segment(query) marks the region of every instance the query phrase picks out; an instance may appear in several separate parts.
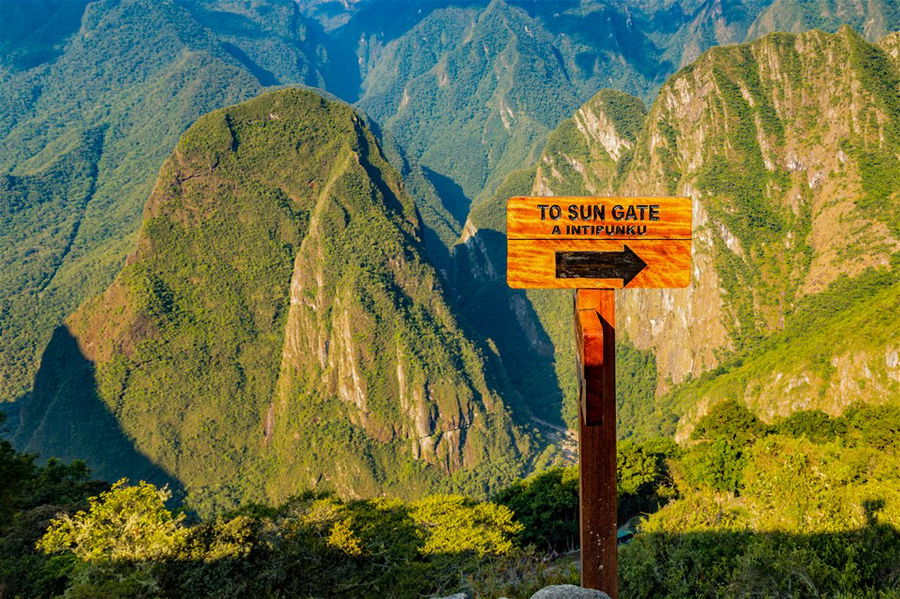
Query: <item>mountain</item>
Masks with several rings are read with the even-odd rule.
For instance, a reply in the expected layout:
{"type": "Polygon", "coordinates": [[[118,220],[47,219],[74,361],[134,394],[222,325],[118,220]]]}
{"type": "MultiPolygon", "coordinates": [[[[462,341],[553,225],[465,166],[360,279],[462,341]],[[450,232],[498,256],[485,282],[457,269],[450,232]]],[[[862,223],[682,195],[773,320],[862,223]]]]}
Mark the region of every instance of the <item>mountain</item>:
{"type": "MultiPolygon", "coordinates": [[[[269,86],[300,84],[321,87],[369,112],[391,162],[400,170],[421,213],[428,256],[443,273],[450,270],[449,250],[461,235],[473,201],[489,198],[508,173],[534,161],[548,133],[602,87],[616,87],[649,100],[666,77],[712,44],[738,42],[781,21],[759,21],[765,10],[796,4],[756,0],[635,0],[623,3],[588,0],[491,0],[414,2],[409,0],[215,2],[211,0],[5,0],[0,6],[0,234],[0,345],[0,402],[27,396],[42,352],[56,325],[86,298],[101,291],[117,273],[140,224],[141,208],[160,166],[183,131],[203,113],[253,97],[269,86]]],[[[846,17],[869,36],[896,25],[890,3],[877,0],[858,6],[822,0],[797,4],[792,14],[829,14],[828,28],[846,17]]],[[[819,24],[804,17],[791,27],[819,24]]]]}
{"type": "MultiPolygon", "coordinates": [[[[434,2],[279,0],[248,2],[113,0],[77,2],[7,0],[1,4],[0,72],[0,401],[21,400],[24,441],[51,425],[38,406],[69,381],[93,378],[93,353],[81,361],[78,337],[57,326],[87,299],[103,292],[121,269],[141,227],[142,208],[161,166],[184,130],[202,114],[255,96],[269,87],[298,84],[323,87],[360,106],[360,115],[402,177],[422,225],[416,234],[439,275],[451,312],[461,314],[459,332],[480,347],[498,381],[484,384],[512,410],[561,425],[575,418],[568,297],[557,292],[509,292],[503,280],[503,216],[498,199],[526,190],[621,190],[644,185],[687,190],[716,184],[717,172],[710,165],[703,178],[691,171],[680,184],[637,179],[641,169],[675,179],[686,164],[668,142],[668,119],[681,122],[674,134],[690,137],[687,114],[666,116],[654,134],[644,133],[644,105],[630,96],[610,92],[577,109],[601,87],[613,85],[650,101],[667,76],[712,44],[736,42],[767,29],[760,16],[778,3],[750,0],[635,0],[619,3],[591,0],[434,2]],[[521,170],[536,159],[547,168],[521,170]],[[68,355],[77,361],[61,371],[68,355]],[[578,169],[591,184],[579,182],[578,169]]],[[[827,226],[806,245],[787,248],[778,268],[803,270],[807,253],[816,279],[802,285],[790,276],[781,278],[762,267],[779,246],[776,234],[749,248],[732,269],[713,262],[728,254],[709,254],[700,265],[723,276],[704,281],[694,300],[641,294],[656,317],[651,332],[630,324],[620,350],[621,409],[652,429],[684,412],[652,398],[743,355],[784,326],[801,298],[825,289],[836,271],[854,276],[885,262],[891,240],[875,228],[865,255],[851,268],[853,243],[829,245],[827,226]],[[754,276],[748,269],[763,269],[767,287],[757,289],[754,276]],[[678,334],[690,338],[690,352],[681,352],[678,334]],[[674,320],[666,306],[682,309],[674,320]],[[726,286],[734,294],[719,302],[726,286]]],[[[876,208],[890,192],[891,154],[865,145],[841,148],[849,164],[858,164],[876,208]]],[[[106,421],[110,444],[119,432],[102,396],[100,402],[69,403],[57,421],[106,421]]],[[[869,37],[893,21],[875,0],[850,15],[869,37]]],[[[727,204],[710,200],[710,216],[737,241],[753,223],[731,222],[727,204]]],[[[819,63],[800,61],[818,93],[837,59],[829,55],[819,63]]],[[[795,60],[785,53],[778,73],[765,72],[763,95],[774,97],[795,60]]],[[[132,462],[158,478],[180,470],[169,457],[163,471],[129,444],[132,462]]],[[[755,84],[727,61],[719,70],[757,103],[755,84]]],[[[862,44],[851,65],[862,74],[885,55],[862,44]]],[[[725,172],[723,185],[761,184],[758,170],[738,175],[725,172]]],[[[708,72],[684,92],[703,99],[717,80],[708,72]]],[[[366,438],[388,439],[386,419],[366,421],[366,438]]],[[[743,152],[757,168],[752,148],[725,143],[720,153],[743,152]]],[[[813,162],[782,168],[792,182],[813,162]]],[[[779,217],[786,232],[800,221],[796,215],[779,217]]],[[[780,121],[793,119],[775,99],[771,100],[780,121]]],[[[90,446],[105,438],[95,429],[84,437],[90,446]]],[[[682,101],[670,82],[665,102],[682,101]]],[[[819,50],[815,45],[795,48],[805,58],[819,50]]],[[[802,3],[809,14],[832,3],[802,3]]],[[[230,477],[244,457],[225,462],[230,477]]],[[[709,135],[718,116],[704,114],[709,135]]],[[[368,491],[388,484],[376,476],[368,491]]],[[[859,75],[859,85],[882,76],[859,75]]],[[[281,446],[274,435],[267,447],[281,446]]]]}
{"type": "MultiPolygon", "coordinates": [[[[547,363],[570,363],[568,294],[516,293],[503,289],[503,201],[515,194],[686,195],[694,198],[694,278],[685,290],[631,290],[618,292],[619,328],[626,340],[621,353],[628,365],[623,373],[655,386],[655,393],[620,401],[628,414],[621,433],[673,431],[676,418],[690,413],[679,425],[680,436],[690,431],[690,422],[718,399],[739,397],[766,419],[813,407],[837,414],[853,400],[879,402],[898,397],[897,321],[877,315],[896,313],[898,302],[900,130],[897,33],[871,45],[846,26],[837,33],[772,34],[750,44],[715,48],[668,80],[645,118],[638,101],[604,91],[555,131],[535,167],[512,174],[492,199],[473,208],[463,241],[455,249],[457,286],[480,303],[466,308],[469,314],[488,302],[517,326],[533,357],[544,356],[547,363]]],[[[483,336],[493,339],[497,329],[484,325],[483,336]]],[[[574,403],[570,384],[564,401],[574,403]]]]}
{"type": "MultiPolygon", "coordinates": [[[[449,211],[463,222],[470,202],[489,197],[508,173],[533,161],[547,134],[601,88],[615,88],[651,100],[665,78],[712,46],[743,42],[789,25],[775,14],[794,14],[790,31],[801,31],[817,27],[832,31],[849,21],[872,42],[898,27],[895,9],[883,0],[870,3],[798,2],[790,0],[693,0],[642,2],[605,2],[593,0],[432,2],[424,3],[371,0],[331,7],[331,34],[345,46],[356,45],[360,72],[359,105],[391,132],[413,160],[427,168],[449,211]]],[[[307,12],[322,17],[323,4],[315,3],[307,12]]]]}
{"type": "Polygon", "coordinates": [[[0,69],[26,69],[50,61],[61,53],[66,39],[78,30],[81,18],[88,0],[32,0],[28,2],[4,2],[0,7],[0,69]]]}
{"type": "Polygon", "coordinates": [[[830,0],[826,2],[804,2],[796,0],[775,0],[760,13],[747,32],[747,38],[751,40],[772,32],[800,32],[812,29],[834,31],[843,25],[849,25],[870,41],[878,40],[894,31],[900,29],[900,6],[890,0],[871,0],[865,3],[856,2],[851,0],[830,0]]]}
{"type": "MultiPolygon", "coordinates": [[[[318,22],[306,19],[292,0],[268,0],[254,3],[197,1],[99,0],[93,2],[10,0],[0,3],[0,263],[0,402],[25,398],[31,389],[40,356],[56,325],[85,299],[103,290],[121,267],[141,221],[141,211],[161,164],[189,125],[206,112],[256,96],[269,85],[298,84],[355,90],[359,84],[355,54],[329,39],[318,22]]],[[[393,162],[401,168],[429,226],[425,235],[430,251],[439,259],[458,234],[458,227],[417,165],[408,162],[394,142],[385,140],[393,162]]]]}
{"type": "MultiPolygon", "coordinates": [[[[577,416],[574,345],[571,340],[572,297],[567,292],[552,290],[516,290],[508,288],[506,276],[505,202],[510,196],[531,193],[538,195],[597,193],[599,188],[582,183],[579,173],[611,175],[615,173],[616,163],[607,152],[619,157],[634,144],[647,111],[640,100],[623,92],[604,89],[550,135],[540,159],[535,167],[514,172],[498,189],[494,198],[473,207],[460,242],[455,246],[449,276],[460,307],[482,336],[497,346],[514,383],[533,411],[545,420],[560,424],[573,422],[577,416]],[[578,179],[569,184],[560,184],[551,189],[535,176],[545,170],[549,173],[572,173],[578,179]],[[580,161],[571,161],[566,157],[577,153],[580,161]]],[[[626,339],[619,339],[620,391],[631,395],[629,402],[654,391],[655,369],[652,356],[635,351],[626,339]],[[652,372],[648,389],[648,367],[652,372]]]]}
{"type": "Polygon", "coordinates": [[[632,92],[645,93],[649,76],[641,70],[652,64],[659,73],[666,67],[657,65],[641,31],[626,26],[624,17],[608,7],[568,13],[553,19],[550,10],[534,3],[521,7],[499,0],[494,0],[485,7],[467,8],[450,7],[433,11],[402,37],[386,46],[376,64],[365,76],[360,106],[393,133],[407,152],[432,171],[452,213],[464,222],[469,203],[503,174],[532,160],[541,139],[601,85],[623,85],[632,92]],[[444,177],[451,181],[441,187],[444,177]]]}
{"type": "MultiPolygon", "coordinates": [[[[26,65],[16,59],[0,71],[0,171],[5,173],[0,184],[0,262],[3,266],[0,299],[0,331],[5,349],[0,356],[0,384],[4,400],[14,399],[29,391],[39,357],[55,325],[87,296],[100,291],[118,270],[140,220],[141,209],[160,164],[185,128],[204,112],[256,95],[263,85],[211,37],[182,7],[173,2],[90,2],[75,19],[76,28],[58,56],[32,51],[26,65]]],[[[35,33],[28,39],[37,38],[28,48],[58,45],[59,40],[35,33]]],[[[23,10],[41,14],[43,3],[4,3],[23,10]]],[[[76,4],[58,3],[58,12],[75,10],[76,4]]]]}
{"type": "Polygon", "coordinates": [[[162,168],[146,206],[142,226],[123,270],[103,293],[85,302],[55,334],[42,359],[31,398],[21,406],[17,444],[43,454],[85,458],[100,476],[144,476],[169,477],[184,487],[193,506],[207,512],[249,501],[279,501],[308,488],[337,490],[343,496],[408,495],[437,486],[483,491],[520,473],[536,447],[513,421],[511,410],[518,404],[491,352],[470,342],[447,301],[439,277],[424,257],[419,217],[396,171],[386,162],[373,135],[350,107],[308,91],[288,88],[202,117],[185,133],[162,168]]]}

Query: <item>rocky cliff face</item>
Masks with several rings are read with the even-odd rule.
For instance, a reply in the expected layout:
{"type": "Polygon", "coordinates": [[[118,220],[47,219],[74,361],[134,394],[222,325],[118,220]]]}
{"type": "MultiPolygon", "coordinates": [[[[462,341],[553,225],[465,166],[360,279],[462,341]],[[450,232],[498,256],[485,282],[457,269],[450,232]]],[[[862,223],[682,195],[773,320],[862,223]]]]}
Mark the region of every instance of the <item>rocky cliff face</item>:
{"type": "MultiPolygon", "coordinates": [[[[459,262],[497,261],[495,255],[472,252],[490,230],[502,231],[502,201],[511,194],[688,195],[694,199],[694,275],[691,287],[683,290],[632,290],[618,293],[619,326],[636,348],[654,351],[658,373],[657,395],[741,356],[761,358],[763,341],[788,328],[807,310],[806,298],[819,296],[843,279],[854,280],[869,272],[889,272],[898,248],[898,159],[900,116],[897,99],[896,34],[873,46],[846,27],[838,33],[773,34],[751,44],[713,49],[671,78],[662,89],[633,142],[620,134],[616,115],[598,97],[555,132],[535,168],[512,175],[493,201],[477,207],[469,221],[467,240],[456,248],[459,262]]],[[[787,372],[769,382],[761,380],[763,369],[742,381],[741,396],[769,417],[807,406],[836,411],[854,399],[879,400],[896,395],[895,341],[881,334],[870,337],[863,353],[836,343],[814,360],[808,353],[790,367],[798,383],[789,386],[787,372]],[[816,359],[831,366],[809,370],[816,359]]],[[[569,316],[560,304],[532,325],[550,331],[558,362],[567,359],[569,340],[552,335],[569,316]]],[[[872,286],[872,293],[889,304],[897,305],[890,278],[872,286]]],[[[697,400],[682,393],[674,403],[680,413],[697,400]]],[[[477,280],[492,269],[482,263],[468,280],[477,280]]],[[[849,327],[838,327],[846,340],[849,327]]]]}
{"type": "Polygon", "coordinates": [[[695,282],[689,290],[622,294],[625,311],[661,319],[663,326],[648,330],[640,323],[625,324],[638,346],[655,346],[662,374],[678,384],[688,372],[695,375],[717,364],[716,350],[742,349],[784,326],[784,320],[803,296],[821,291],[841,275],[857,276],[870,267],[887,267],[898,248],[895,185],[880,186],[896,179],[898,142],[897,133],[896,68],[885,55],[845,27],[839,34],[774,35],[749,45],[715,50],[668,82],[651,110],[637,150],[624,176],[609,188],[618,193],[677,193],[695,197],[695,282]],[[691,339],[685,353],[682,339],[691,339]]]}
{"type": "Polygon", "coordinates": [[[423,258],[417,212],[371,136],[350,107],[306,91],[284,90],[202,117],[184,136],[163,168],[146,208],[141,232],[125,269],[102,295],[87,302],[71,318],[44,355],[33,398],[23,406],[19,442],[42,453],[87,458],[101,476],[141,475],[127,459],[133,449],[184,486],[197,507],[209,510],[252,499],[280,500],[307,488],[335,489],[346,495],[371,495],[390,488],[407,493],[444,483],[455,473],[476,489],[519,472],[528,443],[512,423],[500,377],[487,376],[488,356],[467,340],[446,302],[435,271],[423,258]],[[117,443],[95,444],[89,433],[100,424],[65,421],[87,405],[106,415],[102,426],[121,428],[117,443]],[[491,475],[477,474],[490,462],[491,475]]]}

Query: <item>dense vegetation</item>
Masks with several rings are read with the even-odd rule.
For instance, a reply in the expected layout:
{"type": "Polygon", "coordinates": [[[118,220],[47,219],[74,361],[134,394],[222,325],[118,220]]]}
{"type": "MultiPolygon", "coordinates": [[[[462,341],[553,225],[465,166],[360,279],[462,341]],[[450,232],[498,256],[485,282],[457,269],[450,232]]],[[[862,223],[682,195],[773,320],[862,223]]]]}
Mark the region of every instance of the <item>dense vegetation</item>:
{"type": "Polygon", "coordinates": [[[408,497],[439,487],[480,495],[519,476],[539,449],[512,419],[526,417],[516,395],[507,388],[500,368],[489,369],[493,356],[469,341],[453,314],[434,269],[425,261],[416,209],[369,131],[351,107],[308,91],[287,88],[205,116],[189,129],[159,174],[134,251],[117,279],[104,293],[85,303],[52,337],[15,438],[24,448],[68,459],[85,458],[104,478],[131,477],[176,484],[192,507],[208,515],[250,501],[280,501],[307,487],[369,497],[385,491],[408,497]]]}
{"type": "MultiPolygon", "coordinates": [[[[120,481],[112,486],[90,481],[83,463],[35,465],[33,456],[18,454],[5,443],[0,448],[0,471],[13,485],[0,499],[0,581],[5,595],[29,598],[58,596],[73,597],[382,597],[413,597],[468,589],[477,597],[525,597],[545,584],[575,581],[577,574],[570,559],[554,557],[577,547],[577,471],[558,467],[515,483],[486,502],[455,495],[432,495],[410,501],[386,498],[342,501],[328,494],[305,492],[274,508],[251,504],[214,518],[199,520],[173,503],[169,489],[120,481]]],[[[897,503],[899,406],[853,406],[837,419],[816,411],[802,411],[766,426],[737,401],[720,403],[697,424],[692,443],[680,448],[667,438],[619,445],[619,522],[642,518],[635,539],[620,548],[621,594],[628,597],[893,597],[899,590],[900,520],[897,503]]]]}
{"type": "MultiPolygon", "coordinates": [[[[897,55],[852,33],[772,36],[757,43],[712,51],[671,80],[648,115],[639,99],[606,89],[550,134],[537,167],[506,174],[531,159],[547,132],[603,81],[646,94],[675,65],[675,42],[696,26],[698,49],[719,41],[703,11],[676,32],[639,33],[659,16],[635,9],[634,18],[585,1],[556,14],[531,1],[442,6],[362,26],[373,1],[332,30],[289,0],[223,7],[204,2],[60,2],[0,3],[0,15],[18,34],[0,41],[0,341],[0,399],[21,399],[15,442],[46,455],[87,459],[101,477],[151,481],[134,485],[91,481],[84,463],[39,462],[0,442],[0,596],[46,597],[283,596],[416,596],[468,588],[482,596],[523,595],[546,582],[572,579],[571,563],[550,557],[576,547],[576,472],[557,467],[513,483],[524,471],[557,458],[529,428],[574,422],[570,296],[560,292],[511,292],[504,283],[503,198],[520,193],[698,193],[706,210],[702,230],[726,330],[710,372],[675,387],[671,354],[653,352],[680,334],[676,326],[658,338],[619,336],[620,525],[652,512],[621,556],[623,593],[634,597],[735,596],[894,597],[898,591],[897,426],[897,273],[897,55]],[[383,120],[387,153],[407,177],[406,191],[360,114],[311,92],[284,91],[202,117],[183,137],[150,193],[153,176],[183,130],[203,112],[252,96],[266,86],[301,82],[339,89],[383,120]],[[591,133],[586,118],[602,115],[621,143],[616,160],[591,133]],[[848,135],[826,116],[836,111],[860,124],[848,135]],[[682,415],[683,447],[653,435],[674,433],[682,415]],[[701,117],[676,112],[700,97],[701,117]],[[467,217],[471,222],[450,261],[449,250],[467,217]],[[105,288],[59,327],[83,298],[105,288]],[[34,10],[47,17],[47,27],[34,27],[34,10]]],[[[740,33],[765,2],[733,4],[722,17],[740,33]]],[[[707,347],[697,347],[695,373],[712,363],[707,347]]]]}
{"type": "Polygon", "coordinates": [[[889,0],[874,0],[869,6],[870,12],[861,11],[859,5],[849,0],[833,0],[824,3],[816,0],[775,0],[765,8],[746,34],[749,40],[773,31],[797,32],[813,29],[832,31],[847,23],[866,35],[870,39],[876,39],[900,29],[900,8],[896,3],[889,0]]]}
{"type": "Polygon", "coordinates": [[[624,332],[618,357],[620,380],[627,381],[620,402],[622,436],[673,434],[701,415],[709,402],[739,396],[758,414],[772,419],[805,404],[836,413],[855,398],[876,402],[899,394],[891,341],[897,334],[897,321],[872,317],[897,310],[896,232],[896,170],[889,166],[896,153],[896,34],[871,45],[847,27],[837,33],[773,34],[752,43],[712,49],[668,80],[648,114],[634,97],[624,112],[604,100],[622,93],[603,91],[552,132],[536,165],[510,174],[491,201],[474,206],[470,219],[480,228],[454,254],[461,274],[454,284],[474,301],[462,304],[481,332],[497,342],[501,355],[527,343],[540,366],[556,369],[558,386],[543,396],[564,398],[559,412],[566,423],[575,421],[574,386],[565,367],[572,362],[567,293],[539,291],[511,293],[493,272],[504,272],[504,200],[511,195],[604,195],[675,192],[695,197],[694,273],[691,291],[628,291],[617,295],[624,332]],[[845,133],[843,118],[831,118],[836,105],[866,125],[845,133]],[[497,322],[514,322],[519,326],[499,333],[497,322]],[[493,311],[483,324],[478,311],[487,304],[493,311]],[[847,222],[825,216],[840,209],[847,222]],[[840,78],[827,76],[830,68],[840,69],[840,78]],[[617,148],[618,159],[608,153],[607,145],[617,148]]]}
{"type": "MultiPolygon", "coordinates": [[[[809,395],[808,380],[821,381],[819,395],[832,391],[841,384],[833,355],[868,356],[872,347],[886,346],[900,334],[900,323],[895,319],[882,320],[872,315],[893,313],[900,302],[900,264],[896,263],[890,268],[871,268],[854,278],[842,276],[821,293],[803,298],[785,319],[783,329],[749,347],[745,352],[726,360],[715,369],[677,387],[659,401],[663,413],[679,413],[689,410],[698,396],[712,402],[738,396],[761,413],[780,413],[767,399],[776,394],[785,402],[809,395]],[[802,382],[792,387],[790,381],[802,382]]],[[[859,369],[855,376],[864,380],[864,390],[877,401],[897,396],[899,389],[886,367],[882,369],[877,359],[873,359],[867,376],[863,370],[864,358],[849,367],[859,369]]]]}
{"type": "Polygon", "coordinates": [[[727,400],[698,422],[694,435],[696,441],[671,468],[681,497],[647,519],[633,542],[622,550],[623,591],[634,597],[728,596],[831,597],[894,597],[900,589],[896,555],[900,554],[900,525],[897,500],[899,407],[896,402],[879,408],[855,404],[836,419],[814,410],[800,411],[767,427],[737,402],[727,400]]]}
{"type": "Polygon", "coordinates": [[[186,127],[205,112],[257,95],[264,87],[215,41],[180,5],[172,2],[134,2],[3,2],[3,44],[9,36],[23,53],[0,71],[0,259],[0,394],[0,402],[18,399],[29,392],[41,353],[56,326],[86,298],[101,291],[121,267],[160,165],[186,127]]]}
{"type": "MultiPolygon", "coordinates": [[[[773,23],[761,18],[769,0],[739,0],[717,13],[685,1],[618,6],[614,3],[502,1],[403,3],[376,1],[345,4],[272,0],[255,3],[219,3],[202,0],[167,1],[5,0],[0,7],[0,219],[0,343],[0,402],[27,397],[42,352],[60,320],[112,281],[128,253],[156,173],[181,133],[203,113],[255,96],[267,86],[301,84],[320,86],[372,112],[411,161],[407,170],[399,153],[393,161],[402,171],[426,222],[429,254],[441,269],[468,215],[470,200],[489,195],[508,173],[534,158],[547,133],[601,87],[614,86],[648,98],[668,74],[710,45],[741,41],[753,22],[753,36],[772,30],[773,23]]],[[[839,17],[856,25],[871,41],[896,25],[897,11],[884,2],[821,8],[819,0],[790,7],[793,28],[836,28],[839,17]],[[809,20],[827,13],[827,22],[809,20]]],[[[883,203],[882,173],[890,173],[892,155],[859,148],[863,155],[882,160],[883,168],[865,171],[872,198],[883,203]]]]}

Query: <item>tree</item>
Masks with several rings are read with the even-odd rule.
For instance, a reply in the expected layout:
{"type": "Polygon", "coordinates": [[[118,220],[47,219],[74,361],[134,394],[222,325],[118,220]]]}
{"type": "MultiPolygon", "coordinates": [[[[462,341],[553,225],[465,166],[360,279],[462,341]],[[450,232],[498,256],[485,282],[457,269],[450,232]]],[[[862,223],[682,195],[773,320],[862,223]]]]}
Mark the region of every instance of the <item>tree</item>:
{"type": "Polygon", "coordinates": [[[425,542],[421,550],[423,554],[475,552],[480,555],[491,554],[505,554],[513,549],[512,536],[522,531],[522,525],[514,520],[513,512],[504,506],[488,502],[478,502],[459,495],[433,495],[412,504],[410,515],[415,523],[420,527],[425,542]]]}
{"type": "Polygon", "coordinates": [[[743,480],[743,472],[747,459],[744,451],[733,443],[723,438],[718,438],[712,441],[706,441],[694,447],[681,461],[682,472],[687,483],[692,486],[705,486],[717,491],[723,491],[737,493],[743,480]]]}
{"type": "Polygon", "coordinates": [[[764,436],[769,433],[769,428],[762,422],[740,402],[733,400],[727,400],[713,406],[708,413],[699,420],[691,436],[692,440],[702,439],[709,440],[722,439],[732,444],[743,445],[756,438],[764,436]]]}
{"type": "Polygon", "coordinates": [[[184,514],[175,515],[164,506],[171,494],[167,488],[159,489],[153,485],[142,481],[134,486],[127,486],[127,479],[120,479],[110,490],[90,499],[89,508],[71,515],[62,515],[53,520],[46,533],[38,543],[38,548],[48,553],[69,551],[84,562],[131,561],[150,561],[175,557],[185,544],[188,530],[183,524],[184,514]]]}
{"type": "Polygon", "coordinates": [[[674,441],[663,438],[652,438],[640,444],[629,441],[620,442],[617,452],[618,518],[621,524],[638,514],[656,511],[674,495],[674,485],[669,472],[668,460],[681,453],[674,441]]]}
{"type": "Polygon", "coordinates": [[[525,526],[518,536],[520,545],[533,545],[540,549],[552,549],[558,551],[566,551],[578,546],[578,472],[576,468],[553,468],[519,481],[495,494],[494,500],[512,510],[517,520],[525,526]]]}
{"type": "Polygon", "coordinates": [[[814,442],[820,443],[832,440],[846,433],[846,424],[838,419],[833,419],[820,410],[802,410],[793,413],[778,423],[776,429],[778,433],[794,437],[804,437],[814,442]]]}
{"type": "Polygon", "coordinates": [[[896,451],[900,437],[900,405],[895,403],[882,405],[869,405],[857,402],[850,405],[839,420],[841,424],[846,425],[847,440],[852,443],[866,445],[879,449],[896,451]]]}

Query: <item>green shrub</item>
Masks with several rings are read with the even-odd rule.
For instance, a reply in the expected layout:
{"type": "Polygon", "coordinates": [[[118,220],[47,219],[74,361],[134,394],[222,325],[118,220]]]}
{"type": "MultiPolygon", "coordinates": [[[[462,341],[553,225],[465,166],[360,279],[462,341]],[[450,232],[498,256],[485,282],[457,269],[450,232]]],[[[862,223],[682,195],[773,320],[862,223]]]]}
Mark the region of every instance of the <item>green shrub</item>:
{"type": "Polygon", "coordinates": [[[715,440],[703,442],[695,446],[686,453],[680,464],[680,470],[684,480],[691,487],[705,487],[717,491],[736,493],[740,489],[743,478],[743,470],[746,463],[746,457],[743,449],[722,438],[716,438],[715,440]]]}
{"type": "Polygon", "coordinates": [[[38,548],[48,553],[69,551],[80,560],[89,562],[142,561],[160,560],[177,556],[186,545],[187,530],[183,524],[184,514],[174,515],[164,506],[172,494],[167,490],[157,488],[145,481],[133,486],[126,486],[127,481],[123,479],[113,485],[111,489],[90,500],[89,509],[70,516],[65,514],[54,520],[38,544],[38,548]]]}
{"type": "Polygon", "coordinates": [[[743,445],[752,440],[765,435],[768,431],[768,427],[764,424],[743,404],[735,400],[726,400],[715,405],[697,423],[690,438],[697,440],[722,440],[733,445],[743,445]]]}
{"type": "Polygon", "coordinates": [[[804,437],[815,442],[823,442],[832,440],[846,433],[846,424],[830,417],[820,410],[802,410],[793,413],[776,424],[775,429],[778,433],[794,437],[804,437]]]}
{"type": "Polygon", "coordinates": [[[554,550],[560,552],[571,550],[577,546],[578,538],[578,472],[576,468],[566,468],[556,467],[517,482],[495,494],[492,500],[511,509],[516,519],[524,526],[517,536],[519,544],[523,546],[532,545],[542,551],[554,550]]]}

